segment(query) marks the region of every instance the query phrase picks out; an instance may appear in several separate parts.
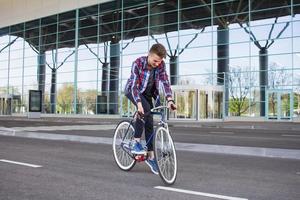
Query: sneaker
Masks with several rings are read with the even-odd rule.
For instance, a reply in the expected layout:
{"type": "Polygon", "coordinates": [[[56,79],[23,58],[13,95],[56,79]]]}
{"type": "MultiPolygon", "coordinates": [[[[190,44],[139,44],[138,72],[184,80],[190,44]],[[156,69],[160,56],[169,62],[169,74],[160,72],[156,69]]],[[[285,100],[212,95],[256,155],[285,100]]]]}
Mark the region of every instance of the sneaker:
{"type": "Polygon", "coordinates": [[[146,152],[141,144],[142,143],[140,143],[136,141],[133,143],[133,145],[131,149],[131,153],[136,154],[146,154],[146,152]]]}
{"type": "Polygon", "coordinates": [[[150,159],[146,160],[145,162],[150,168],[153,173],[157,175],[159,174],[158,171],[158,167],[157,163],[155,159],[152,160],[150,159]]]}

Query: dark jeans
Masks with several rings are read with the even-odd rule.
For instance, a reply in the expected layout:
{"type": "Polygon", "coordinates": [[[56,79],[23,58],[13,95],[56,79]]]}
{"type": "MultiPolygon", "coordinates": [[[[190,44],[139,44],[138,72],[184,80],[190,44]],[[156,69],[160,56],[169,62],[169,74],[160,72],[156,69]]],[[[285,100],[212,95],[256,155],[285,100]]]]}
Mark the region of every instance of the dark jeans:
{"type": "MultiPolygon", "coordinates": [[[[153,126],[153,115],[151,114],[147,114],[149,115],[145,115],[144,118],[145,123],[141,120],[138,118],[137,117],[134,127],[135,125],[135,133],[134,137],[137,138],[141,138],[144,128],[145,130],[145,137],[147,144],[148,151],[153,151],[153,136],[152,134],[154,129],[153,126]]],[[[144,110],[144,113],[150,113],[150,111],[153,107],[152,98],[147,98],[143,95],[141,94],[140,96],[142,105],[144,110]]],[[[126,96],[135,106],[137,106],[133,98],[131,93],[127,93],[126,96]]]]}

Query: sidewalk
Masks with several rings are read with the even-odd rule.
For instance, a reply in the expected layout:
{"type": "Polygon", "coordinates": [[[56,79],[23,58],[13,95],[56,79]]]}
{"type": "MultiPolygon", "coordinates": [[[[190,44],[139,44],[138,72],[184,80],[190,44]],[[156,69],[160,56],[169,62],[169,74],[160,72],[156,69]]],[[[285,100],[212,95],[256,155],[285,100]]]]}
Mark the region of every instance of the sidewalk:
{"type": "MultiPolygon", "coordinates": [[[[52,140],[70,141],[101,144],[111,144],[113,131],[117,124],[124,118],[57,118],[49,117],[51,118],[30,119],[23,117],[0,117],[0,135],[7,136],[52,140]]],[[[238,144],[234,145],[222,145],[217,143],[213,144],[202,144],[196,141],[192,143],[176,142],[176,149],[180,151],[187,151],[211,153],[218,153],[238,155],[242,155],[277,158],[300,159],[300,149],[278,148],[252,147],[246,146],[242,146],[238,144]]],[[[299,138],[295,138],[300,140],[300,124],[289,122],[206,122],[184,121],[174,121],[169,122],[170,127],[179,128],[183,131],[185,128],[202,129],[233,129],[256,130],[289,130],[298,133],[299,129],[299,138]]]]}

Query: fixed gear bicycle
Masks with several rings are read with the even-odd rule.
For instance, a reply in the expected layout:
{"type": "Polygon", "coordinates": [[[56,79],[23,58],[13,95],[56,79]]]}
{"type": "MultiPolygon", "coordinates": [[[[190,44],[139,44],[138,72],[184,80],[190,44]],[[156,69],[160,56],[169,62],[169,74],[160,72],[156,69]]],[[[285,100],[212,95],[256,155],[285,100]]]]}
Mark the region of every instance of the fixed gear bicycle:
{"type": "MultiPolygon", "coordinates": [[[[167,106],[159,106],[151,109],[151,114],[160,116],[160,119],[155,128],[152,136],[153,138],[153,147],[154,154],[158,167],[159,175],[162,179],[165,184],[170,185],[174,184],[176,180],[177,174],[177,163],[176,152],[173,140],[170,134],[168,125],[165,119],[164,109],[167,109],[167,106]]],[[[133,143],[134,132],[134,128],[133,124],[137,116],[137,112],[136,111],[131,120],[125,120],[120,122],[117,126],[114,133],[113,142],[113,153],[115,161],[120,169],[125,171],[129,171],[135,166],[136,162],[141,162],[147,160],[147,154],[141,155],[136,155],[131,153],[131,147],[133,143]]],[[[146,145],[142,146],[146,149],[146,145]]]]}

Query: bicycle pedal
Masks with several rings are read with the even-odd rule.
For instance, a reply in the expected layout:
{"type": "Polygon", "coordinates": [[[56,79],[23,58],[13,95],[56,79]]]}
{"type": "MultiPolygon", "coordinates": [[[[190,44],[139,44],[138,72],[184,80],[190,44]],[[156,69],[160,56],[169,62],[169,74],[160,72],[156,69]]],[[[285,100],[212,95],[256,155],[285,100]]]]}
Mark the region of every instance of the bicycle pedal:
{"type": "Polygon", "coordinates": [[[147,156],[145,155],[136,155],[135,158],[136,161],[141,162],[145,161],[147,158],[147,156]]]}

